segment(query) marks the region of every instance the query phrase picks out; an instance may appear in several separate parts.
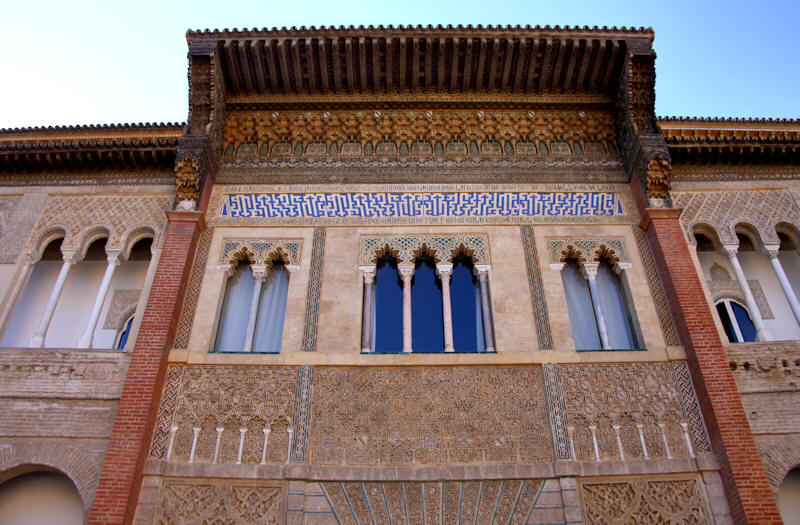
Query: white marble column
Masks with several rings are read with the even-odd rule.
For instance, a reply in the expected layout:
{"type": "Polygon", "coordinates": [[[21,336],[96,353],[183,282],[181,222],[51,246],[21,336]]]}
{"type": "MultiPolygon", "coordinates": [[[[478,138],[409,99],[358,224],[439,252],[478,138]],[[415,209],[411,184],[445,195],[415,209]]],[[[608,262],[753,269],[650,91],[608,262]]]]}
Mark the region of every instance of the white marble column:
{"type": "Polygon", "coordinates": [[[362,273],[363,279],[363,298],[361,346],[362,352],[372,352],[372,334],[374,321],[373,316],[374,285],[376,273],[376,266],[363,266],[359,268],[362,273]]]}
{"type": "Polygon", "coordinates": [[[253,277],[253,286],[250,306],[246,328],[245,337],[242,350],[244,352],[252,352],[252,349],[260,299],[263,284],[268,275],[267,269],[266,265],[257,265],[251,264],[251,268],[253,277]]]}
{"type": "Polygon", "coordinates": [[[411,303],[411,282],[415,268],[414,265],[398,265],[398,270],[400,273],[403,284],[403,352],[408,353],[412,352],[412,326],[411,303]]]}
{"type": "Polygon", "coordinates": [[[443,318],[444,340],[444,352],[454,352],[452,313],[450,291],[450,281],[453,268],[453,264],[436,264],[436,271],[441,281],[442,289],[442,306],[443,318]]]}
{"type": "Polygon", "coordinates": [[[598,268],[598,264],[594,263],[587,263],[583,264],[583,274],[587,280],[589,288],[601,343],[603,349],[610,349],[609,339],[604,317],[600,304],[599,295],[596,279],[598,268]]]}
{"type": "Polygon", "coordinates": [[[30,340],[28,346],[32,348],[39,348],[43,347],[47,331],[68,275],[70,269],[78,260],[75,252],[63,253],[63,263],[57,279],[49,298],[39,325],[35,333],[30,340]]]}
{"type": "Polygon", "coordinates": [[[780,245],[764,245],[765,254],[768,258],[771,264],[785,296],[788,302],[798,324],[800,326],[800,304],[778,257],[780,245]]]}
{"type": "Polygon", "coordinates": [[[760,310],[756,302],[745,276],[737,256],[738,249],[738,245],[723,245],[722,247],[725,255],[727,256],[732,267],[737,281],[743,294],[752,320],[756,330],[757,341],[768,341],[772,340],[771,334],[765,329],[760,310]]]}
{"type": "Polygon", "coordinates": [[[474,270],[478,277],[481,302],[482,320],[484,332],[485,346],[485,352],[491,352],[495,351],[493,330],[489,295],[488,284],[488,275],[491,268],[489,265],[475,265],[474,270]]]}
{"type": "Polygon", "coordinates": [[[91,348],[93,338],[103,304],[106,298],[114,272],[121,263],[120,258],[120,253],[107,253],[107,267],[96,295],[94,303],[88,320],[85,328],[77,344],[77,348],[91,348]]]}

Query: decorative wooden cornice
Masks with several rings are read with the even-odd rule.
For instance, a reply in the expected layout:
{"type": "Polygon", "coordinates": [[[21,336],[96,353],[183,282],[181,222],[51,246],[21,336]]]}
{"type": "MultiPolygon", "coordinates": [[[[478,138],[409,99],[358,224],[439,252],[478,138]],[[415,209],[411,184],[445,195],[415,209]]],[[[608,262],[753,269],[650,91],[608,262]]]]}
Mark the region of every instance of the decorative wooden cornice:
{"type": "Polygon", "coordinates": [[[47,172],[137,170],[171,169],[174,163],[176,149],[184,125],[175,123],[145,124],[124,124],[6,129],[0,130],[0,174],[47,172]]]}
{"type": "Polygon", "coordinates": [[[673,164],[786,164],[793,165],[800,164],[800,119],[750,119],[667,117],[659,119],[659,126],[668,144],[673,164]]]}
{"type": "Polygon", "coordinates": [[[214,45],[229,102],[236,102],[238,97],[279,94],[378,93],[479,93],[490,92],[523,93],[532,95],[562,93],[613,93],[629,44],[650,48],[653,34],[651,29],[542,27],[447,26],[351,27],[345,28],[321,28],[188,31],[189,48],[214,45]]]}

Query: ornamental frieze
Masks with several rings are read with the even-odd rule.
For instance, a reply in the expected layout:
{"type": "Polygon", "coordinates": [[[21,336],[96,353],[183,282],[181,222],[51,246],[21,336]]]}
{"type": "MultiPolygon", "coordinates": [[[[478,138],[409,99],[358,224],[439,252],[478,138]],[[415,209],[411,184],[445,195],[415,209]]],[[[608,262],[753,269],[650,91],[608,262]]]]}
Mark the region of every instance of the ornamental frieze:
{"type": "Polygon", "coordinates": [[[253,156],[323,156],[472,155],[537,155],[550,154],[603,155],[616,152],[614,123],[610,113],[601,111],[496,111],[365,111],[257,112],[233,115],[227,118],[224,139],[226,155],[253,156]]]}

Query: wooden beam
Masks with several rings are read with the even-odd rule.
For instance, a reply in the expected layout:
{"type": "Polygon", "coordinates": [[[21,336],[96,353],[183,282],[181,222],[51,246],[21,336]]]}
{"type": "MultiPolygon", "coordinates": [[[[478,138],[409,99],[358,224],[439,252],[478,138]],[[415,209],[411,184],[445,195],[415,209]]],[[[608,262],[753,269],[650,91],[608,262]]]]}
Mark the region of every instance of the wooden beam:
{"type": "Polygon", "coordinates": [[[511,37],[506,38],[503,53],[503,66],[500,86],[500,90],[504,90],[507,88],[509,80],[511,68],[513,60],[515,43],[511,37]]]}
{"type": "Polygon", "coordinates": [[[537,90],[538,93],[544,93],[544,85],[547,79],[547,77],[552,75],[552,67],[551,62],[553,43],[552,39],[549,36],[546,40],[538,85],[537,90]]]}
{"type": "Polygon", "coordinates": [[[301,92],[306,91],[304,79],[301,52],[302,47],[299,41],[295,39],[292,39],[291,44],[291,50],[292,52],[290,56],[294,72],[294,76],[296,87],[296,92],[301,92]]]}
{"type": "Polygon", "coordinates": [[[537,65],[537,52],[539,44],[537,39],[532,39],[530,43],[530,57],[526,77],[524,84],[524,91],[528,92],[533,90],[533,86],[537,65]]]}
{"type": "Polygon", "coordinates": [[[431,38],[425,38],[424,66],[425,88],[427,89],[431,88],[432,80],[433,44],[431,38]]]}
{"type": "Polygon", "coordinates": [[[567,55],[567,66],[564,83],[564,91],[567,92],[572,88],[574,72],[580,49],[580,41],[569,40],[568,44],[567,55]]]}
{"type": "Polygon", "coordinates": [[[609,51],[609,42],[598,42],[598,47],[596,55],[592,65],[592,72],[589,83],[588,90],[591,91],[599,91],[598,80],[601,73],[604,60],[609,51]]]}
{"type": "Polygon", "coordinates": [[[616,39],[611,42],[611,47],[609,55],[609,59],[607,64],[604,69],[604,75],[603,82],[601,88],[604,91],[608,90],[614,68],[615,63],[619,55],[620,47],[619,43],[616,39]]]}
{"type": "Polygon", "coordinates": [[[345,78],[347,89],[347,91],[352,93],[355,89],[355,73],[353,55],[353,43],[351,38],[346,37],[344,38],[345,50],[345,57],[346,71],[345,78]]]}
{"type": "Polygon", "coordinates": [[[578,76],[575,87],[576,91],[580,91],[584,89],[586,74],[593,55],[596,54],[596,40],[592,40],[591,42],[585,42],[584,48],[581,54],[581,62],[579,68],[578,76]]]}
{"type": "Polygon", "coordinates": [[[511,88],[513,92],[518,92],[522,89],[524,77],[523,74],[526,57],[529,50],[528,45],[529,39],[523,37],[520,41],[517,50],[517,60],[512,77],[512,86],[511,88]]]}
{"type": "Polygon", "coordinates": [[[385,45],[386,76],[386,91],[390,92],[394,90],[394,77],[393,72],[394,56],[394,51],[397,47],[391,42],[395,39],[386,39],[384,43],[385,45]]]}
{"type": "Polygon", "coordinates": [[[450,91],[455,92],[458,88],[459,51],[460,47],[459,42],[457,38],[451,39],[451,57],[450,80],[450,91]]]}
{"type": "Polygon", "coordinates": [[[498,58],[500,46],[500,40],[497,38],[491,38],[491,47],[490,56],[488,57],[489,65],[489,72],[486,87],[487,91],[494,91],[496,84],[496,75],[498,63],[498,58]]]}
{"type": "Polygon", "coordinates": [[[564,67],[564,58],[567,46],[565,41],[562,39],[558,39],[558,48],[551,78],[550,87],[550,92],[557,92],[561,91],[561,85],[560,81],[564,67]]]}
{"type": "Polygon", "coordinates": [[[477,42],[479,49],[478,48],[477,68],[475,82],[475,87],[476,91],[481,91],[483,87],[483,78],[485,69],[486,55],[486,51],[489,43],[483,38],[479,38],[477,42]]]}
{"type": "Polygon", "coordinates": [[[268,88],[266,78],[265,61],[263,49],[264,44],[264,40],[259,40],[251,42],[251,51],[253,56],[255,77],[257,90],[262,93],[266,92],[268,88]]]}
{"type": "Polygon", "coordinates": [[[473,55],[473,39],[469,37],[466,40],[466,47],[464,63],[463,86],[463,91],[468,91],[471,80],[471,74],[473,55]]]}
{"type": "Polygon", "coordinates": [[[419,75],[419,57],[420,53],[419,48],[419,37],[412,37],[412,64],[411,87],[412,92],[416,92],[418,87],[419,75]]]}
{"type": "Polygon", "coordinates": [[[255,85],[251,73],[251,69],[250,58],[248,54],[248,48],[250,47],[246,41],[242,41],[241,43],[237,42],[238,60],[242,74],[245,93],[249,95],[255,93],[256,91],[255,85]]]}
{"type": "Polygon", "coordinates": [[[443,38],[437,38],[438,46],[438,61],[437,84],[437,89],[440,91],[444,91],[446,71],[446,57],[447,39],[443,38]]]}
{"type": "Polygon", "coordinates": [[[287,48],[288,45],[286,39],[278,40],[276,48],[283,86],[284,92],[291,92],[291,81],[288,68],[289,52],[287,48]]]}
{"type": "Polygon", "coordinates": [[[335,91],[340,94],[343,90],[342,87],[341,54],[341,50],[340,46],[342,38],[336,37],[331,40],[334,82],[335,91]]]}
{"type": "Polygon", "coordinates": [[[399,40],[399,78],[397,83],[398,85],[398,91],[405,91],[407,88],[406,79],[407,47],[406,38],[401,36],[399,40]]]}
{"type": "Polygon", "coordinates": [[[363,94],[367,89],[367,68],[366,45],[365,37],[358,37],[358,50],[359,62],[357,65],[359,70],[360,90],[363,94]]]}
{"type": "Polygon", "coordinates": [[[280,90],[278,66],[276,56],[277,51],[276,48],[276,44],[274,40],[271,40],[265,43],[266,64],[269,74],[270,83],[274,92],[278,92],[280,90]]]}
{"type": "Polygon", "coordinates": [[[317,42],[319,60],[320,62],[320,71],[321,87],[323,92],[329,91],[330,87],[328,71],[328,57],[326,39],[322,38],[317,42]]]}
{"type": "Polygon", "coordinates": [[[238,94],[242,91],[239,83],[239,76],[236,70],[235,52],[233,46],[234,41],[228,39],[223,45],[225,61],[227,63],[228,77],[230,90],[235,94],[238,94]]]}
{"type": "Polygon", "coordinates": [[[322,65],[318,57],[315,57],[315,47],[313,43],[313,39],[305,39],[305,49],[306,63],[308,67],[309,85],[309,90],[312,94],[318,92],[318,77],[315,65],[318,64],[322,65]]]}
{"type": "Polygon", "coordinates": [[[376,38],[372,38],[372,54],[373,76],[373,90],[376,92],[383,90],[381,79],[381,58],[380,43],[382,39],[376,38]]]}

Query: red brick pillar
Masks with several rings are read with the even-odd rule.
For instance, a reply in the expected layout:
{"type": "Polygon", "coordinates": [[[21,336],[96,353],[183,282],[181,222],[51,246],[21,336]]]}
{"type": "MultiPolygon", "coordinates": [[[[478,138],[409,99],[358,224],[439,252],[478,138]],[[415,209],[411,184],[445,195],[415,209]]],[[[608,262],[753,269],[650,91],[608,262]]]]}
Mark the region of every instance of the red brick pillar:
{"type": "Polygon", "coordinates": [[[643,215],[642,226],[647,232],[681,341],[685,349],[695,388],[708,429],[713,449],[720,464],[721,475],[732,516],[736,523],[782,523],[775,499],[768,484],[761,460],[718,332],[715,326],[713,315],[704,293],[678,218],[681,210],[673,209],[645,209],[643,215]]]}
{"type": "Polygon", "coordinates": [[[174,338],[183,298],[199,234],[205,226],[202,212],[173,212],[168,212],[168,228],[135,346],[132,355],[101,474],[98,488],[89,519],[90,524],[129,523],[133,520],[140,489],[143,468],[152,435],[164,380],[170,347],[174,338]]]}

